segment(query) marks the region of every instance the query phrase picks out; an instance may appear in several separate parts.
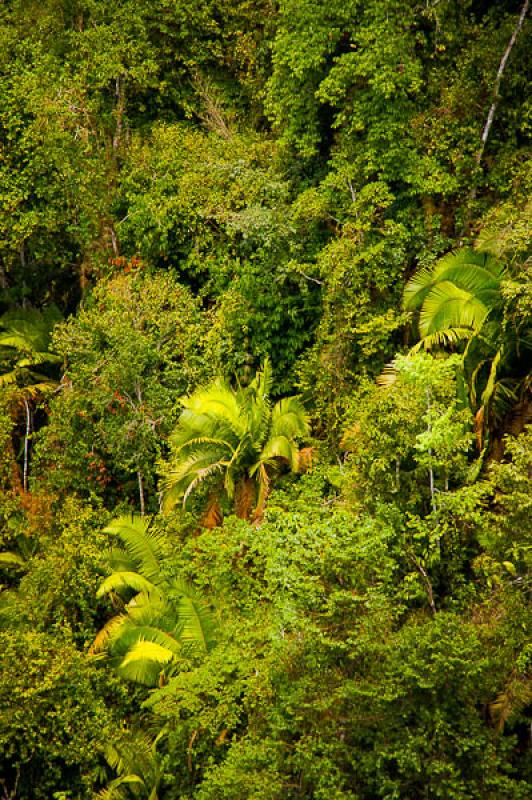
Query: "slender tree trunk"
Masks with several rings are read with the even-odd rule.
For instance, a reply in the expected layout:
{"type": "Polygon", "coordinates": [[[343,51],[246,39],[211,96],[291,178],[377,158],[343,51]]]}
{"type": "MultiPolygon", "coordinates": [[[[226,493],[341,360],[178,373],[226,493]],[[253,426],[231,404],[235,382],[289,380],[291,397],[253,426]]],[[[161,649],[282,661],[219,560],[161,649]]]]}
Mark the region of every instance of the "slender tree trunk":
{"type": "MultiPolygon", "coordinates": [[[[501,59],[494,83],[492,95],[492,102],[482,132],[480,146],[476,156],[477,173],[478,172],[494,119],[496,111],[500,101],[499,89],[509,56],[519,33],[524,23],[529,7],[529,0],[525,0],[523,5],[515,28],[501,59]]],[[[470,194],[470,201],[475,199],[477,190],[476,181],[474,181],[470,194]]]]}
{"type": "Polygon", "coordinates": [[[139,495],[140,509],[141,516],[145,516],[145,501],[144,490],[143,477],[142,472],[138,469],[137,474],[139,491],[139,495]]]}
{"type": "MultiPolygon", "coordinates": [[[[431,499],[431,507],[433,512],[437,511],[436,510],[435,493],[435,488],[434,473],[432,465],[432,460],[429,463],[429,484],[431,499]]],[[[430,390],[431,389],[427,388],[426,397],[427,395],[427,409],[430,415],[431,405],[431,397],[430,390]]],[[[429,417],[428,426],[428,430],[429,434],[432,430],[432,428],[429,417]]],[[[432,459],[432,448],[429,448],[428,451],[429,459],[432,459]]]]}
{"type": "Polygon", "coordinates": [[[23,241],[20,246],[19,253],[20,261],[22,269],[22,288],[23,292],[22,303],[22,308],[25,309],[27,308],[27,304],[26,291],[27,286],[26,279],[26,265],[27,267],[26,255],[25,242],[23,241]]]}
{"type": "Polygon", "coordinates": [[[12,489],[17,493],[21,493],[23,489],[23,485],[21,480],[20,469],[15,452],[12,438],[10,437],[7,444],[7,451],[9,456],[11,477],[10,482],[12,489]]]}
{"type": "Polygon", "coordinates": [[[29,456],[29,444],[31,432],[31,410],[27,398],[24,396],[24,403],[26,414],[26,424],[24,444],[24,455],[23,478],[23,487],[25,493],[28,489],[28,478],[29,456]]]}
{"type": "Polygon", "coordinates": [[[115,106],[116,121],[115,132],[113,138],[112,146],[115,151],[120,147],[122,137],[123,121],[124,117],[126,100],[125,93],[124,81],[121,75],[118,75],[115,81],[115,85],[116,107],[115,106]]]}

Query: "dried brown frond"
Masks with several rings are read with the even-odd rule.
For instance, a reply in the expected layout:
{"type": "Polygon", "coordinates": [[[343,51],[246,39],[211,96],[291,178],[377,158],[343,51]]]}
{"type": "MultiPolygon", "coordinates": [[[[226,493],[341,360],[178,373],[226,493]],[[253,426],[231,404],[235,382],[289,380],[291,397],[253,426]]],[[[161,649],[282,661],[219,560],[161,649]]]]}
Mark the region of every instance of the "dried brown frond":
{"type": "Polygon", "coordinates": [[[220,527],[223,521],[223,513],[220,505],[216,500],[212,500],[209,504],[205,512],[200,521],[201,528],[212,529],[220,527]]]}
{"type": "Polygon", "coordinates": [[[299,450],[297,458],[298,458],[298,472],[305,472],[311,469],[313,465],[313,459],[315,451],[315,448],[311,447],[307,447],[299,450]]]}
{"type": "Polygon", "coordinates": [[[235,512],[238,517],[242,519],[248,520],[250,516],[255,502],[256,492],[254,481],[248,478],[243,478],[237,485],[235,496],[235,512]]]}

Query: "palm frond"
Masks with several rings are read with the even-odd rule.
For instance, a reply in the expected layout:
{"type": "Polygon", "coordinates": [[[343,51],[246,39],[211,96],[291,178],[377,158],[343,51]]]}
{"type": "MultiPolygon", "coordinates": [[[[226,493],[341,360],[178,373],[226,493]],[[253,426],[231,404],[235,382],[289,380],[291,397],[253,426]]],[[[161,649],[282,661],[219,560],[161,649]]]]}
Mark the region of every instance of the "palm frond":
{"type": "Polygon", "coordinates": [[[205,600],[199,597],[190,582],[183,579],[174,579],[171,585],[171,591],[179,597],[177,608],[181,631],[180,639],[184,642],[194,643],[203,652],[208,652],[214,644],[214,635],[215,625],[208,605],[205,600]]]}
{"type": "Polygon", "coordinates": [[[303,405],[297,396],[282,399],[275,404],[272,412],[270,436],[274,437],[278,435],[282,435],[291,438],[295,438],[308,436],[310,431],[310,425],[309,418],[303,405]]]}
{"type": "MultiPolygon", "coordinates": [[[[223,420],[232,431],[239,437],[245,432],[245,421],[242,416],[242,410],[234,391],[222,381],[218,380],[211,386],[204,389],[199,389],[190,396],[182,400],[185,410],[196,416],[209,418],[217,420],[223,420]]],[[[191,419],[184,411],[184,421],[191,419]]]]}
{"type": "Polygon", "coordinates": [[[423,350],[431,351],[429,350],[450,347],[455,347],[464,341],[470,340],[474,333],[472,328],[455,326],[451,328],[436,331],[430,334],[425,335],[422,339],[413,346],[409,352],[413,354],[423,350]]]}
{"type": "Polygon", "coordinates": [[[453,327],[477,329],[482,325],[489,311],[489,307],[485,305],[479,297],[449,282],[443,282],[435,286],[425,300],[420,313],[419,327],[422,335],[426,335],[453,327]]]}
{"type": "Polygon", "coordinates": [[[117,571],[113,573],[104,580],[98,589],[96,595],[99,598],[109,593],[126,589],[131,589],[137,592],[155,593],[158,591],[154,585],[148,579],[136,572],[117,571]]]}
{"type": "Polygon", "coordinates": [[[151,519],[137,515],[123,516],[115,519],[105,528],[103,532],[118,536],[122,541],[124,548],[138,568],[142,571],[146,578],[154,580],[159,572],[162,553],[161,545],[163,540],[161,535],[153,528],[151,519]]]}
{"type": "Polygon", "coordinates": [[[231,501],[235,499],[239,482],[254,475],[253,465],[261,462],[265,467],[275,465],[275,459],[284,458],[295,471],[298,465],[296,440],[308,435],[310,430],[309,419],[299,398],[291,397],[281,400],[272,408],[270,400],[272,366],[267,360],[248,386],[234,390],[220,379],[211,385],[200,389],[182,400],[184,408],[170,441],[173,449],[171,462],[163,478],[163,510],[170,510],[181,498],[184,502],[200,485],[220,473],[220,487],[231,501]],[[261,451],[267,446],[266,454],[261,457],[261,451]]]}
{"type": "Polygon", "coordinates": [[[260,463],[274,459],[280,459],[286,461],[290,466],[294,472],[297,472],[298,466],[298,455],[299,449],[293,440],[284,435],[276,435],[269,438],[264,447],[261,453],[260,459],[260,463]]]}
{"type": "Polygon", "coordinates": [[[167,665],[175,659],[174,654],[168,649],[153,642],[139,640],[128,652],[117,668],[118,673],[123,677],[145,685],[151,686],[158,681],[161,670],[167,665]]]}
{"type": "Polygon", "coordinates": [[[124,549],[116,547],[112,547],[102,553],[102,560],[114,571],[134,571],[138,565],[137,561],[124,549]]]}
{"type": "Polygon", "coordinates": [[[183,505],[185,505],[187,500],[190,495],[197,487],[199,485],[216,473],[222,473],[225,466],[227,466],[227,462],[220,461],[197,470],[195,475],[188,485],[183,495],[183,505]]]}
{"type": "Polygon", "coordinates": [[[20,555],[14,552],[10,551],[0,552],[0,568],[17,569],[24,569],[27,567],[27,563],[25,559],[20,555]]]}
{"type": "Polygon", "coordinates": [[[501,264],[488,254],[467,248],[447,254],[432,266],[423,268],[417,271],[407,284],[404,293],[404,305],[407,310],[415,310],[421,308],[429,295],[437,285],[443,282],[450,282],[468,292],[476,292],[485,288],[495,289],[504,275],[504,270],[501,264]]]}
{"type": "Polygon", "coordinates": [[[111,618],[97,634],[89,650],[89,655],[95,655],[108,649],[109,643],[119,635],[119,630],[127,623],[128,617],[127,613],[123,613],[111,618]]]}

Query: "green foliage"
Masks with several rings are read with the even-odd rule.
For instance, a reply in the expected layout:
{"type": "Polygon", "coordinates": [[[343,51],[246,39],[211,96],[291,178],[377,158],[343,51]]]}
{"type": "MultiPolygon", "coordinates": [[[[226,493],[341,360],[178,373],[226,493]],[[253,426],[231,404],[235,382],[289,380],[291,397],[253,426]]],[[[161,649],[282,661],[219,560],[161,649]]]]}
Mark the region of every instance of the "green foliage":
{"type": "Polygon", "coordinates": [[[261,519],[273,479],[283,465],[293,472],[299,471],[300,463],[298,441],[309,434],[308,419],[303,406],[297,397],[283,398],[272,407],[270,400],[272,379],[270,363],[266,361],[262,369],[246,388],[239,387],[235,390],[220,380],[182,400],[184,408],[171,439],[173,452],[163,480],[164,492],[163,507],[168,510],[182,499],[184,505],[191,493],[205,483],[213,489],[213,497],[218,500],[222,490],[230,502],[234,503],[237,515],[247,519],[254,508],[254,519],[261,519]]]}
{"type": "Polygon", "coordinates": [[[125,483],[128,495],[137,493],[138,501],[154,504],[155,475],[154,464],[175,418],[174,406],[179,396],[195,385],[199,378],[202,365],[202,340],[205,324],[190,293],[169,275],[149,276],[139,269],[120,274],[100,283],[83,312],[57,329],[54,345],[67,361],[61,384],[61,391],[51,405],[51,423],[42,433],[42,440],[38,448],[40,476],[53,488],[87,494],[88,490],[115,500],[123,496],[125,483]]]}
{"type": "Polygon", "coordinates": [[[51,498],[34,496],[28,510],[11,518],[11,546],[23,558],[25,574],[21,578],[16,591],[4,597],[0,609],[0,619],[4,628],[8,624],[42,633],[51,628],[69,630],[75,642],[82,646],[90,642],[95,632],[95,619],[101,611],[94,595],[101,576],[100,554],[108,539],[99,532],[106,514],[82,507],[74,499],[68,499],[59,513],[53,519],[50,510],[51,498]]]}
{"type": "Polygon", "coordinates": [[[95,670],[87,656],[77,650],[64,629],[51,638],[49,634],[35,631],[1,632],[0,733],[2,772],[5,790],[24,800],[36,799],[49,800],[54,791],[66,790],[79,798],[90,798],[97,767],[99,743],[105,741],[112,729],[112,715],[106,708],[104,699],[111,691],[105,676],[95,670]]]}
{"type": "Polygon", "coordinates": [[[206,653],[213,644],[213,625],[206,602],[196,596],[192,586],[180,577],[163,572],[162,563],[165,541],[162,533],[153,528],[148,519],[123,517],[112,521],[104,532],[119,537],[123,548],[110,548],[107,558],[112,572],[99,587],[97,596],[113,595],[117,600],[121,599],[121,612],[110,619],[98,634],[92,646],[92,653],[107,652],[119,676],[147,685],[154,685],[191,658],[206,653]]]}
{"type": "Polygon", "coordinates": [[[375,800],[523,800],[530,796],[531,615],[530,610],[530,367],[532,300],[530,273],[530,16],[522,2],[238,0],[11,0],[0,4],[0,518],[0,794],[13,800],[375,800]],[[167,505],[184,498],[193,510],[159,514],[157,470],[162,471],[167,505]],[[314,441],[301,451],[311,421],[314,441]]]}
{"type": "Polygon", "coordinates": [[[344,485],[349,496],[373,507],[380,502],[394,502],[411,510],[422,509],[429,500],[433,508],[437,505],[436,492],[441,493],[463,481],[468,471],[468,453],[472,443],[471,416],[457,395],[458,388],[456,379],[459,357],[435,358],[428,354],[420,353],[410,356],[397,357],[380,379],[381,385],[366,385],[356,398],[350,415],[352,420],[344,436],[343,445],[350,453],[344,485]]]}
{"type": "MultiPolygon", "coordinates": [[[[156,125],[149,136],[134,139],[122,187],[121,205],[124,211],[119,230],[124,246],[158,266],[171,265],[183,280],[215,305],[212,330],[207,342],[216,366],[227,376],[236,371],[240,374],[270,355],[280,388],[286,390],[286,371],[292,367],[296,356],[309,341],[319,303],[316,287],[290,266],[301,252],[297,221],[291,219],[289,179],[281,165],[276,144],[252,134],[205,132],[182,125],[156,125]]],[[[223,121],[223,112],[220,108],[220,125],[223,121]]]]}
{"type": "Polygon", "coordinates": [[[196,669],[173,676],[165,686],[152,692],[145,703],[161,730],[160,752],[182,781],[180,792],[170,780],[163,795],[228,798],[253,797],[406,797],[429,786],[434,797],[526,797],[527,783],[513,775],[509,756],[515,742],[511,733],[502,737],[485,721],[485,710],[502,689],[526,637],[526,611],[511,633],[497,597],[473,618],[468,612],[407,613],[409,565],[400,534],[382,520],[358,519],[323,495],[324,483],[315,484],[309,475],[302,480],[307,486],[274,495],[258,537],[249,525],[233,518],[223,528],[207,531],[189,545],[198,582],[207,581],[220,598],[221,624],[218,645],[196,669]],[[301,510],[290,511],[288,506],[301,503],[301,510]]]}

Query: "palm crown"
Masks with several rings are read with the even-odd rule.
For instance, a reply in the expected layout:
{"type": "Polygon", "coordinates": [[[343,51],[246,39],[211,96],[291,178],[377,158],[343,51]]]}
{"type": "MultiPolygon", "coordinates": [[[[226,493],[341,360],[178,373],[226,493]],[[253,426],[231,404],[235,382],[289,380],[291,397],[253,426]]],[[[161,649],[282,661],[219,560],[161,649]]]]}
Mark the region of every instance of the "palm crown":
{"type": "Polygon", "coordinates": [[[294,396],[282,399],[272,406],[269,398],[271,389],[271,365],[266,361],[262,369],[248,386],[234,389],[220,379],[205,388],[201,388],[182,400],[184,408],[172,438],[173,456],[164,480],[163,507],[168,510],[181,500],[184,504],[193,491],[208,481],[234,503],[238,515],[247,519],[255,502],[255,519],[262,514],[274,474],[284,465],[294,472],[298,470],[300,463],[299,440],[309,434],[309,421],[302,403],[294,396]]]}
{"type": "Polygon", "coordinates": [[[529,390],[530,380],[527,366],[528,352],[531,346],[530,331],[526,324],[519,331],[505,309],[504,284],[511,285],[506,268],[489,253],[468,249],[464,249],[444,256],[432,267],[419,270],[405,287],[404,300],[406,309],[419,310],[419,331],[422,337],[412,351],[464,344],[462,364],[464,377],[468,381],[471,405],[475,411],[480,444],[484,432],[498,425],[510,409],[514,408],[529,390]]]}
{"type": "Polygon", "coordinates": [[[440,345],[454,344],[461,340],[469,339],[474,332],[480,329],[488,316],[501,302],[501,282],[504,276],[504,269],[498,261],[489,254],[468,249],[445,255],[432,267],[419,270],[409,281],[404,292],[405,307],[410,310],[419,310],[419,330],[422,338],[417,347],[429,348],[440,345]]]}
{"type": "Polygon", "coordinates": [[[0,376],[0,386],[12,384],[21,385],[33,384],[38,387],[48,387],[54,383],[47,376],[34,372],[35,368],[59,362],[60,358],[50,350],[52,329],[62,318],[58,309],[53,305],[42,311],[30,309],[6,312],[0,319],[0,357],[0,361],[10,363],[10,368],[3,370],[0,376]]]}

